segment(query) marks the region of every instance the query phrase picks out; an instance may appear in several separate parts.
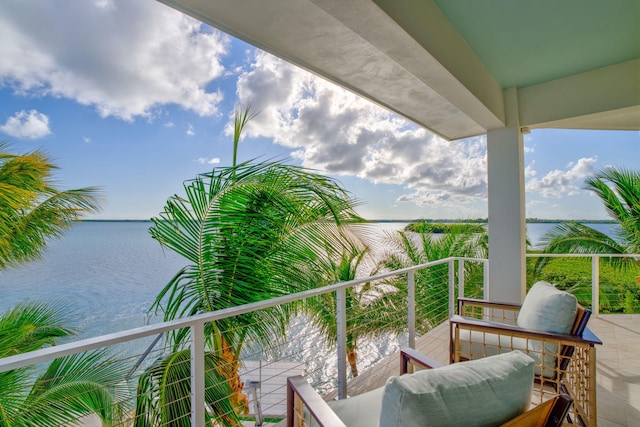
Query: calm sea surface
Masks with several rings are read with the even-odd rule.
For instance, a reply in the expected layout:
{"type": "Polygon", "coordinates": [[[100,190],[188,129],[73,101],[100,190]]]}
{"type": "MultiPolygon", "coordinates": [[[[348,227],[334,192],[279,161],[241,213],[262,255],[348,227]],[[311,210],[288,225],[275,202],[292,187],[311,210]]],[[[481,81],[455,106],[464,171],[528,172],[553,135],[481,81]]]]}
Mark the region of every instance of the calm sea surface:
{"type": "MultiPolygon", "coordinates": [[[[157,294],[176,272],[186,264],[185,260],[170,251],[162,249],[149,233],[150,222],[83,222],[76,225],[60,239],[51,242],[42,260],[21,267],[0,272],[0,314],[20,301],[60,301],[68,305],[70,319],[79,331],[77,338],[85,338],[132,328],[160,321],[157,317],[149,313],[149,308],[157,294]]],[[[374,236],[382,237],[385,233],[402,229],[407,223],[378,223],[368,226],[374,236]]],[[[546,231],[555,224],[526,224],[529,237],[534,245],[546,231]]],[[[594,224],[593,227],[609,234],[615,226],[609,224],[594,224]]]]}

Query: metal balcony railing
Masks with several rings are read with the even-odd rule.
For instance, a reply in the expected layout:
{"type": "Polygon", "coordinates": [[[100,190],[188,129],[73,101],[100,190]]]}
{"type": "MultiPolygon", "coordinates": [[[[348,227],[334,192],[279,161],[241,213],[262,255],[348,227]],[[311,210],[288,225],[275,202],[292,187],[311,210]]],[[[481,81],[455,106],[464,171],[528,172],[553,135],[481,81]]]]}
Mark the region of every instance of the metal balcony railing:
{"type": "MultiPolygon", "coordinates": [[[[372,367],[383,358],[394,353],[402,346],[414,347],[416,338],[442,323],[454,312],[457,296],[483,298],[489,281],[488,260],[452,257],[412,267],[223,310],[119,332],[0,359],[0,373],[50,362],[58,358],[99,349],[120,349],[135,343],[146,350],[132,354],[122,350],[119,361],[129,364],[128,373],[112,387],[116,392],[116,402],[126,409],[115,425],[129,426],[149,415],[135,412],[136,403],[141,397],[137,388],[140,378],[154,363],[174,351],[166,339],[159,339],[150,346],[151,341],[162,335],[188,328],[191,343],[188,357],[180,363],[188,363],[189,377],[184,379],[184,386],[191,390],[187,400],[189,425],[198,426],[212,425],[211,418],[223,419],[225,414],[213,407],[207,393],[213,392],[206,376],[211,371],[205,326],[223,319],[284,307],[294,313],[283,336],[274,338],[267,343],[247,342],[240,354],[239,375],[245,384],[244,393],[248,398],[247,413],[242,415],[244,422],[265,425],[278,422],[285,414],[286,376],[304,374],[315,388],[326,394],[334,390],[340,399],[348,394],[348,380],[354,376],[351,361],[361,371],[372,367]],[[384,292],[402,292],[394,311],[371,314],[369,308],[384,292]],[[304,309],[306,303],[322,298],[334,305],[323,317],[304,309]],[[402,324],[402,327],[377,333],[380,317],[387,324],[402,324]],[[364,293],[364,285],[376,284],[377,292],[364,293]],[[335,333],[333,338],[326,336],[329,328],[335,333]],[[354,302],[360,309],[354,309],[354,302]]],[[[527,257],[588,257],[592,259],[588,286],[592,284],[591,301],[581,303],[598,313],[600,291],[600,260],[611,255],[562,255],[532,254],[527,257]]],[[[86,422],[87,417],[78,420],[78,426],[86,422]]]]}
{"type": "Polygon", "coordinates": [[[213,410],[205,401],[208,386],[205,381],[206,347],[205,325],[219,320],[303,302],[333,294],[335,319],[324,319],[329,324],[335,324],[335,343],[323,335],[317,326],[323,319],[314,319],[303,309],[292,318],[284,339],[274,337],[270,345],[247,343],[240,356],[244,363],[239,372],[246,385],[245,392],[257,397],[261,404],[258,412],[256,402],[250,402],[248,419],[256,419],[259,424],[261,418],[276,420],[284,415],[285,376],[303,373],[314,380],[314,385],[323,390],[337,389],[340,397],[347,396],[347,379],[353,375],[347,363],[348,342],[356,335],[368,338],[359,343],[361,369],[370,366],[402,345],[414,346],[416,336],[441,323],[453,312],[456,297],[472,288],[465,280],[465,265],[477,264],[483,273],[477,274],[473,288],[476,293],[467,296],[482,297],[482,290],[487,282],[477,283],[486,279],[486,260],[455,258],[448,258],[417,266],[245,305],[168,322],[160,323],[51,347],[0,359],[0,372],[46,363],[58,358],[99,349],[119,348],[142,339],[158,341],[139,354],[123,356],[122,361],[131,365],[129,372],[114,388],[120,390],[118,403],[127,409],[119,425],[132,425],[136,419],[147,415],[135,413],[136,384],[140,377],[153,362],[172,351],[164,340],[156,339],[161,335],[188,328],[190,332],[190,378],[186,379],[190,388],[190,425],[205,426],[205,414],[211,414],[213,410]],[[384,318],[385,323],[403,323],[401,330],[375,335],[375,327],[364,310],[353,311],[354,295],[359,299],[355,302],[363,308],[381,295],[352,292],[367,283],[376,283],[382,287],[399,278],[404,285],[402,291],[406,293],[393,316],[384,318]],[[383,348],[378,351],[368,350],[372,342],[383,348]]]}
{"type": "MultiPolygon", "coordinates": [[[[608,307],[625,307],[625,289],[603,289],[601,273],[601,268],[603,261],[622,260],[640,260],[640,254],[554,254],[532,253],[525,256],[532,261],[542,258],[555,259],[581,259],[586,261],[590,260],[590,265],[578,266],[572,277],[554,277],[547,280],[560,285],[576,295],[583,306],[591,309],[594,315],[599,315],[601,311],[601,299],[605,297],[608,307]]],[[[631,279],[627,289],[640,288],[640,265],[636,263],[629,263],[624,270],[627,276],[636,278],[631,279]]],[[[621,274],[619,268],[604,265],[615,272],[615,274],[621,274]]],[[[527,281],[534,283],[539,276],[535,275],[527,281]]]]}

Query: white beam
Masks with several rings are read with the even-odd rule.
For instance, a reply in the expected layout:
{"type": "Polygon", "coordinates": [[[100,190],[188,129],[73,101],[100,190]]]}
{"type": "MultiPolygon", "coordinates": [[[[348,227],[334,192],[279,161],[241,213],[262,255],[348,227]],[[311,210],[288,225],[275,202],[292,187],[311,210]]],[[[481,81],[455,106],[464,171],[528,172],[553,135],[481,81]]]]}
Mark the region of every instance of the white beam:
{"type": "Polygon", "coordinates": [[[504,91],[507,126],[501,129],[491,130],[487,133],[488,205],[489,253],[489,290],[486,296],[489,300],[521,303],[525,294],[526,261],[525,252],[526,233],[525,214],[524,166],[523,141],[518,120],[518,93],[516,88],[504,91]]]}
{"type": "MultiPolygon", "coordinates": [[[[409,40],[415,40],[415,44],[404,40],[410,54],[406,56],[392,55],[402,65],[471,118],[484,129],[492,129],[504,126],[504,102],[502,89],[466,41],[439,8],[432,0],[373,0],[381,9],[398,24],[402,32],[410,36],[409,40]]],[[[379,38],[385,38],[387,34],[379,32],[377,28],[368,26],[367,40],[373,40],[376,30],[379,38]]],[[[342,1],[340,0],[320,0],[325,1],[342,1]]],[[[360,0],[365,3],[370,0],[360,0]]]]}
{"type": "Polygon", "coordinates": [[[553,127],[585,129],[617,129],[640,130],[640,58],[529,87],[518,89],[520,125],[532,128],[553,127]]]}

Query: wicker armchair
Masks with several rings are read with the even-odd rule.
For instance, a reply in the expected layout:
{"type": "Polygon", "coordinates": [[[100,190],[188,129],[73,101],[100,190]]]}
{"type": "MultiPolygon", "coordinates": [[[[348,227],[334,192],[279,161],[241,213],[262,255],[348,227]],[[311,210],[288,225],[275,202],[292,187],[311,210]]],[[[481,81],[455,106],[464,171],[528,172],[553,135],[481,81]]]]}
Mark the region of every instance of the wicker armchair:
{"type": "MultiPolygon", "coordinates": [[[[377,414],[380,414],[380,425],[384,426],[390,423],[394,425],[483,425],[472,416],[472,421],[462,421],[456,416],[442,420],[434,419],[441,413],[437,410],[432,412],[428,409],[429,403],[420,400],[412,407],[394,402],[411,400],[419,395],[418,399],[423,399],[421,392],[432,393],[436,388],[439,394],[444,384],[441,382],[430,390],[422,390],[414,396],[405,397],[395,400],[395,395],[387,389],[394,381],[388,381],[386,386],[346,400],[327,403],[315,391],[302,376],[294,376],[287,379],[287,427],[305,427],[309,426],[332,427],[353,427],[377,425],[377,414]],[[391,415],[384,417],[384,411],[391,411],[391,415]],[[389,394],[393,399],[394,403],[389,404],[389,394]],[[427,408],[415,409],[425,404],[427,408]],[[344,415],[347,410],[352,415],[344,415]],[[376,420],[370,419],[373,413],[376,420]]],[[[458,414],[460,407],[473,411],[473,406],[482,406],[482,399],[489,399],[481,393],[473,393],[479,384],[487,390],[498,388],[498,394],[507,395],[513,392],[514,381],[524,385],[524,408],[528,407],[533,373],[533,361],[519,352],[504,354],[485,363],[471,375],[476,383],[467,390],[471,404],[451,401],[465,398],[459,383],[451,386],[451,394],[438,395],[434,400],[438,406],[450,407],[443,410],[445,413],[458,405],[458,409],[454,409],[458,414]],[[478,373],[484,368],[498,364],[489,379],[478,381],[478,373]],[[521,363],[523,358],[528,360],[528,368],[521,363]],[[505,371],[499,370],[504,366],[515,369],[505,371]],[[515,360],[514,364],[509,365],[509,360],[515,360]],[[507,387],[501,390],[500,383],[507,387]],[[443,400],[450,402],[442,406],[443,400]]],[[[509,427],[522,426],[560,426],[572,403],[572,399],[566,395],[557,395],[543,403],[513,417],[506,415],[507,421],[500,425],[509,427]]],[[[401,350],[400,365],[400,374],[407,374],[412,366],[425,369],[439,368],[442,364],[411,349],[401,350]]],[[[470,377],[461,366],[449,367],[440,370],[440,381],[450,382],[459,382],[458,378],[470,377]]],[[[494,417],[503,409],[500,402],[493,401],[488,405],[484,405],[494,417]]],[[[438,377],[431,377],[434,382],[438,383],[438,377]]],[[[419,381],[425,380],[423,375],[419,381]]]]}
{"type": "Polygon", "coordinates": [[[536,400],[542,402],[559,394],[568,394],[575,400],[569,419],[583,425],[597,425],[596,404],[596,358],[595,345],[602,343],[586,326],[592,312],[577,304],[573,321],[565,333],[518,327],[521,305],[460,298],[458,302],[458,315],[450,318],[451,338],[450,354],[452,363],[480,358],[517,349],[536,359],[535,388],[536,400]]]}

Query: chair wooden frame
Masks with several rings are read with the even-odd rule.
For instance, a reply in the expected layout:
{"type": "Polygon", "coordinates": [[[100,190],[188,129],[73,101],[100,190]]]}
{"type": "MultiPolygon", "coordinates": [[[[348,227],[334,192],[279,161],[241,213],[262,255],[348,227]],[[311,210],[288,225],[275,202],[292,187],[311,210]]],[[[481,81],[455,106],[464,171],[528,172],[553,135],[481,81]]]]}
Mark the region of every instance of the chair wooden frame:
{"type": "Polygon", "coordinates": [[[570,418],[580,425],[591,426],[597,424],[596,399],[596,356],[595,345],[603,344],[586,326],[591,314],[590,310],[579,306],[575,321],[570,334],[559,334],[526,329],[514,326],[521,306],[516,304],[461,298],[458,301],[458,316],[454,316],[450,321],[450,353],[451,363],[483,357],[493,354],[518,349],[542,360],[546,356],[554,357],[555,363],[551,375],[544,375],[551,369],[542,362],[538,365],[536,380],[536,396],[540,403],[558,394],[568,394],[575,400],[570,418]],[[483,349],[483,354],[476,354],[478,346],[483,349]],[[482,343],[477,341],[478,336],[482,336],[482,343]],[[536,350],[531,350],[533,343],[536,350]]]}
{"type": "MultiPolygon", "coordinates": [[[[308,427],[312,425],[322,427],[346,427],[325,401],[311,386],[303,376],[295,376],[287,378],[287,410],[286,427],[308,427]],[[307,416],[310,420],[307,425],[307,416]]],[[[574,400],[567,395],[559,394],[502,425],[508,427],[560,427],[574,400]]],[[[411,373],[416,366],[422,369],[430,369],[443,366],[441,363],[413,349],[402,349],[400,353],[400,374],[411,373]]]]}

